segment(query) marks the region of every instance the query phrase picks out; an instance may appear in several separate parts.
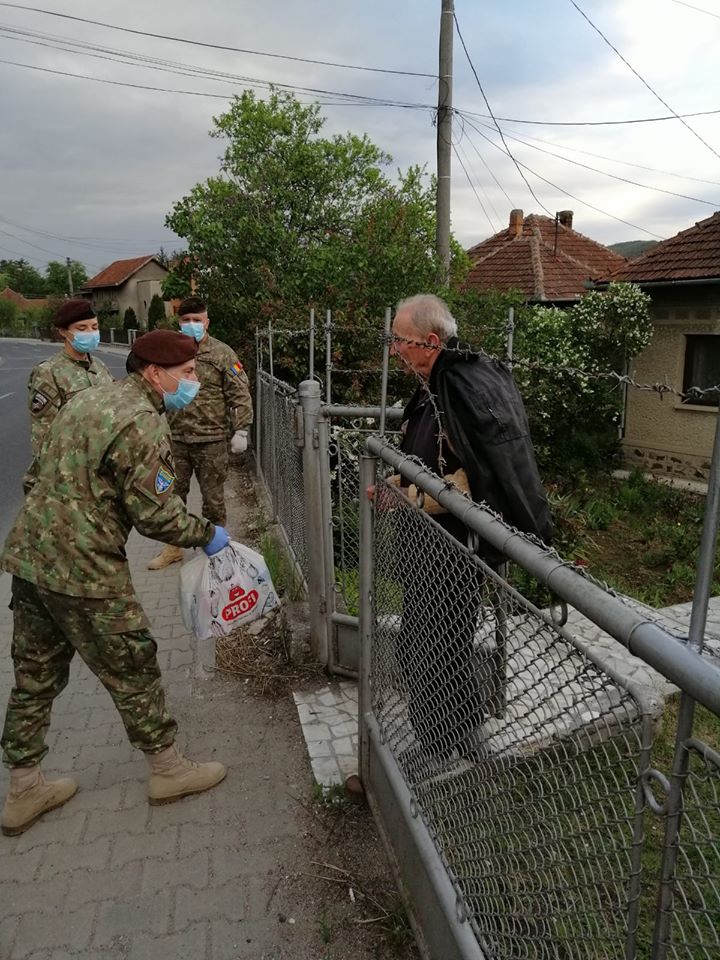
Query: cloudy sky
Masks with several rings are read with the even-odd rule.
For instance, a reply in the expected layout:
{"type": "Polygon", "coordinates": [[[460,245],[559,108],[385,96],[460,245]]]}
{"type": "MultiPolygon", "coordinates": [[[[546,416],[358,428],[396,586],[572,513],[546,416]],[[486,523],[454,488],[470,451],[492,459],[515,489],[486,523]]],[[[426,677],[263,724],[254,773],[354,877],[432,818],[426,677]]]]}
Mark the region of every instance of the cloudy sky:
{"type": "MultiPolygon", "coordinates": [[[[417,162],[434,171],[435,145],[432,105],[435,101],[440,0],[204,0],[126,0],[122,5],[96,0],[38,0],[42,14],[0,3],[0,168],[0,257],[24,257],[42,269],[48,260],[68,256],[82,260],[91,274],[114,259],[183,246],[163,225],[167,210],[197,182],[217,172],[221,143],[207,136],[213,120],[230,97],[250,81],[284,83],[334,92],[321,97],[327,132],[365,132],[403,168],[417,162]],[[50,11],[136,30],[281,55],[432,75],[414,76],[346,69],[216,49],[144,36],[50,15],[50,11]],[[340,92],[427,106],[412,109],[338,100],[340,92]],[[147,90],[80,79],[77,75],[196,94],[147,90]],[[246,80],[211,79],[196,70],[222,71],[246,80]],[[138,56],[171,63],[166,67],[138,62],[138,56]]],[[[473,186],[454,157],[452,213],[454,233],[467,247],[505,226],[512,206],[526,213],[574,209],[576,229],[604,243],[670,236],[720,208],[720,93],[717,76],[720,35],[720,0],[577,0],[577,4],[668,106],[664,106],[567,0],[456,0],[457,19],[489,102],[538,199],[534,199],[503,148],[459,42],[455,37],[454,143],[473,186]],[[704,111],[719,112],[687,119],[697,136],[676,119],[650,123],[586,125],[704,111]]]]}

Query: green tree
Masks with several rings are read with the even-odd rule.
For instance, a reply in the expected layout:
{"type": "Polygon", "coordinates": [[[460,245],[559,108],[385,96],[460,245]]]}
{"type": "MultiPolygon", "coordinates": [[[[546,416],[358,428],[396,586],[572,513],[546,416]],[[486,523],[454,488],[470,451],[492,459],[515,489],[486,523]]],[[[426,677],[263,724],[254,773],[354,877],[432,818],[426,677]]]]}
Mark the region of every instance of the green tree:
{"type": "Polygon", "coordinates": [[[41,273],[24,259],[12,260],[0,259],[0,275],[3,279],[2,289],[7,286],[26,297],[44,297],[46,290],[45,281],[41,273]]]}
{"type": "MultiPolygon", "coordinates": [[[[59,261],[50,261],[46,267],[45,278],[46,293],[64,296],[70,294],[67,264],[59,261]]],[[[75,294],[82,288],[87,281],[88,277],[85,266],[80,261],[72,260],[70,266],[73,285],[73,290],[75,294]]]]}
{"type": "Polygon", "coordinates": [[[128,307],[125,311],[123,318],[123,329],[126,331],[132,329],[138,329],[138,326],[136,314],[132,307],[128,307]]]}
{"type": "Polygon", "coordinates": [[[631,283],[611,284],[606,292],[591,292],[570,309],[535,307],[521,313],[515,333],[515,356],[514,375],[526,402],[539,459],[546,470],[555,470],[567,477],[579,469],[606,464],[618,448],[617,428],[622,407],[623,394],[611,372],[622,373],[627,362],[648,345],[652,337],[649,296],[631,283]]]}
{"type": "Polygon", "coordinates": [[[153,330],[160,326],[165,317],[165,307],[162,299],[159,295],[154,294],[151,300],[148,311],[148,330],[153,330]]]}
{"type": "MultiPolygon", "coordinates": [[[[200,184],[174,206],[165,223],[186,240],[199,295],[208,300],[214,328],[247,356],[254,327],[272,317],[292,327],[307,322],[307,308],[333,309],[337,323],[355,326],[354,336],[336,337],[335,361],[340,367],[378,361],[377,326],[385,307],[406,295],[437,290],[438,263],[434,251],[434,184],[419,167],[399,172],[394,182],[385,173],[392,159],[366,137],[350,133],[323,138],[319,106],[302,104],[293,95],[273,92],[268,101],[258,101],[250,91],[234,99],[228,112],[217,118],[211,135],[226,141],[219,173],[200,184]]],[[[283,350],[284,370],[288,377],[303,375],[307,344],[283,350]]],[[[463,251],[454,243],[453,276],[456,281],[468,267],[463,251]]]]}
{"type": "Polygon", "coordinates": [[[175,299],[181,300],[191,295],[192,288],[189,267],[184,261],[177,261],[170,269],[169,273],[163,280],[161,284],[163,299],[167,301],[175,299]]]}

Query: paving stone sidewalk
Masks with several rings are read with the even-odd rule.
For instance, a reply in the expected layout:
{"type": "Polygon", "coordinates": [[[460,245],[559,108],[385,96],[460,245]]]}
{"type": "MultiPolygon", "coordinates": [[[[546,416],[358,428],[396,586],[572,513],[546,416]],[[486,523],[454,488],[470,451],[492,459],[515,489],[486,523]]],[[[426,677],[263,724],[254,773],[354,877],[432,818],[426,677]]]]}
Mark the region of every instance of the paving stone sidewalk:
{"type": "MultiPolygon", "coordinates": [[[[129,745],[109,696],[76,656],[69,685],[56,701],[45,768],[48,774],[73,773],[81,790],[65,807],[50,813],[19,838],[0,838],[0,960],[184,960],[324,958],[315,915],[299,884],[284,883],[303,860],[304,812],[295,798],[311,795],[312,777],[291,698],[273,703],[244,696],[242,682],[205,669],[208,657],[182,626],[177,599],[178,564],[153,574],[145,568],[159,545],[132,533],[128,551],[136,589],[154,628],[169,706],[180,723],[179,744],[192,759],[220,759],[230,766],[227,781],[211,792],[167,806],[149,808],[146,798],[147,761],[129,745]]],[[[0,710],[4,711],[11,685],[9,575],[0,576],[0,710]]],[[[0,793],[7,791],[8,772],[1,768],[0,793]]],[[[237,500],[228,525],[238,516],[237,500]]]]}

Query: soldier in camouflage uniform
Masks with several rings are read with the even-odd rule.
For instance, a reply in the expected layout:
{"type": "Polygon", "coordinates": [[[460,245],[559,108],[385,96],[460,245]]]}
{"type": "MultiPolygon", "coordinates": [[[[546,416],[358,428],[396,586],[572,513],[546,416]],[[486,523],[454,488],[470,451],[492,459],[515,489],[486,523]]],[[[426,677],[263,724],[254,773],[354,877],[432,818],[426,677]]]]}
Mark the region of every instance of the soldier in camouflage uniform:
{"type": "Polygon", "coordinates": [[[150,756],[149,803],[163,803],[212,787],[223,779],[226,771],[221,763],[196,764],[185,759],[175,746],[176,723],[166,710],[154,640],[146,617],[133,592],[124,545],[133,526],[143,535],[186,547],[202,546],[210,556],[230,540],[222,528],[188,513],[181,499],[174,494],[175,479],[168,428],[160,415],[165,407],[180,406],[196,396],[195,342],[177,332],[158,330],[139,338],[131,348],[128,379],[85,392],[61,410],[39,458],[32,466],[33,482],[0,558],[0,568],[12,574],[14,626],[12,652],[15,676],[1,741],[6,765],[11,768],[11,786],[2,814],[2,831],[11,836],[22,832],[46,811],[66,802],[78,788],[71,778],[46,782],[40,769],[53,700],[67,686],[71,658],[78,652],[109,692],[123,720],[130,742],[150,756]]]}
{"type": "MultiPolygon", "coordinates": [[[[241,454],[247,447],[247,427],[252,422],[253,412],[248,379],[237,356],[229,346],[208,335],[209,320],[205,302],[192,296],[181,303],[178,310],[181,332],[199,342],[196,364],[197,374],[202,387],[198,398],[184,410],[168,413],[175,462],[177,495],[186,500],[192,475],[196,476],[202,494],[203,514],[214,523],[224,525],[226,521],[224,486],[228,469],[228,438],[231,452],[241,454]]],[[[149,564],[149,569],[156,570],[182,560],[182,550],[168,544],[149,564]]]]}
{"type": "Polygon", "coordinates": [[[63,349],[51,358],[42,362],[32,370],[28,383],[31,424],[31,441],[33,457],[37,457],[48,431],[58,412],[71,397],[89,387],[101,386],[113,381],[111,374],[100,360],[91,355],[91,351],[96,349],[100,341],[97,318],[89,302],[83,299],[66,300],[58,310],[53,322],[64,341],[63,349]]]}

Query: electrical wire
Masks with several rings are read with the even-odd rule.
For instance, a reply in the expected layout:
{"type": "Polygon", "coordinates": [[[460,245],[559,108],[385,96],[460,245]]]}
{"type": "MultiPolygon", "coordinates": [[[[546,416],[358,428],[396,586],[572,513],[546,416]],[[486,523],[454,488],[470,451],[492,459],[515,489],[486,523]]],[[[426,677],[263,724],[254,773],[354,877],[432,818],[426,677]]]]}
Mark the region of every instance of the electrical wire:
{"type": "MultiPolygon", "coordinates": [[[[508,133],[507,135],[510,139],[572,165],[627,184],[672,196],[697,202],[717,209],[720,204],[720,200],[713,201],[695,197],[659,187],[648,185],[599,169],[548,150],[508,133]]],[[[486,129],[493,130],[490,124],[482,124],[486,129]]]]}
{"type": "Polygon", "coordinates": [[[436,74],[368,66],[265,52],[251,49],[229,46],[135,29],[123,26],[16,3],[0,2],[0,6],[8,8],[26,11],[106,28],[135,35],[164,40],[211,49],[317,65],[368,72],[436,79],[436,74]]]}
{"type": "Polygon", "coordinates": [[[503,221],[497,210],[493,202],[491,197],[483,185],[482,180],[477,174],[468,155],[464,149],[460,141],[456,146],[461,152],[468,169],[477,182],[478,186],[482,193],[488,206],[497,221],[503,221]]]}
{"type": "Polygon", "coordinates": [[[525,183],[533,198],[544,211],[550,216],[553,215],[538,197],[523,172],[506,143],[501,129],[498,122],[493,113],[466,45],[460,28],[456,13],[453,10],[453,17],[458,36],[473,74],[481,93],[487,109],[503,142],[507,154],[513,162],[521,177],[525,183]]]}
{"type": "MultiPolygon", "coordinates": [[[[701,178],[649,166],[621,159],[617,157],[610,157],[555,141],[551,141],[541,138],[533,137],[528,134],[521,134],[528,140],[549,146],[553,146],[570,152],[580,154],[663,175],[685,180],[716,186],[720,186],[720,181],[701,178]]],[[[506,133],[517,136],[520,132],[506,129],[506,133]]]]}
{"type": "Polygon", "coordinates": [[[673,113],[674,117],[680,121],[697,139],[720,160],[720,155],[694,128],[687,123],[683,117],[678,114],[629,62],[603,33],[584,12],[575,0],[568,0],[571,4],[593,29],[631,71],[653,95],[657,100],[673,113]]]}
{"type": "MultiPolygon", "coordinates": [[[[83,74],[57,70],[0,58],[0,63],[44,73],[91,81],[104,84],[142,90],[216,99],[229,100],[237,94],[228,92],[224,94],[164,87],[113,80],[83,74]]],[[[367,97],[357,94],[345,94],[329,92],[333,95],[358,98],[354,100],[341,102],[343,106],[364,105],[377,105],[411,109],[431,110],[436,108],[429,104],[395,101],[389,101],[381,98],[367,97]]],[[[275,87],[294,90],[302,90],[307,93],[326,93],[326,91],[297,87],[287,84],[267,82],[262,89],[271,89],[275,87]]],[[[334,105],[326,102],[325,105],[334,105]]]]}
{"type": "Polygon", "coordinates": [[[497,228],[491,219],[489,214],[479,195],[471,178],[461,158],[456,145],[452,144],[453,151],[478,202],[487,220],[493,234],[497,232],[497,228]]]}
{"type": "Polygon", "coordinates": [[[720,14],[716,13],[686,2],[683,0],[672,0],[670,1],[704,14],[720,19],[720,14]]]}
{"type": "Polygon", "coordinates": [[[103,247],[116,248],[120,244],[129,244],[136,248],[140,246],[161,246],[165,243],[173,242],[172,237],[161,240],[144,241],[121,238],[110,240],[106,237],[102,238],[78,237],[60,235],[46,231],[36,229],[10,219],[5,216],[0,218],[0,222],[40,237],[93,248],[103,247]]]}
{"type": "MultiPolygon", "coordinates": [[[[576,196],[538,173],[526,164],[516,161],[521,166],[533,175],[566,196],[601,214],[642,232],[656,239],[661,240],[666,239],[638,225],[625,220],[576,196]]],[[[466,118],[467,123],[476,133],[501,152],[506,153],[502,146],[496,143],[469,120],[466,118]]]]}

